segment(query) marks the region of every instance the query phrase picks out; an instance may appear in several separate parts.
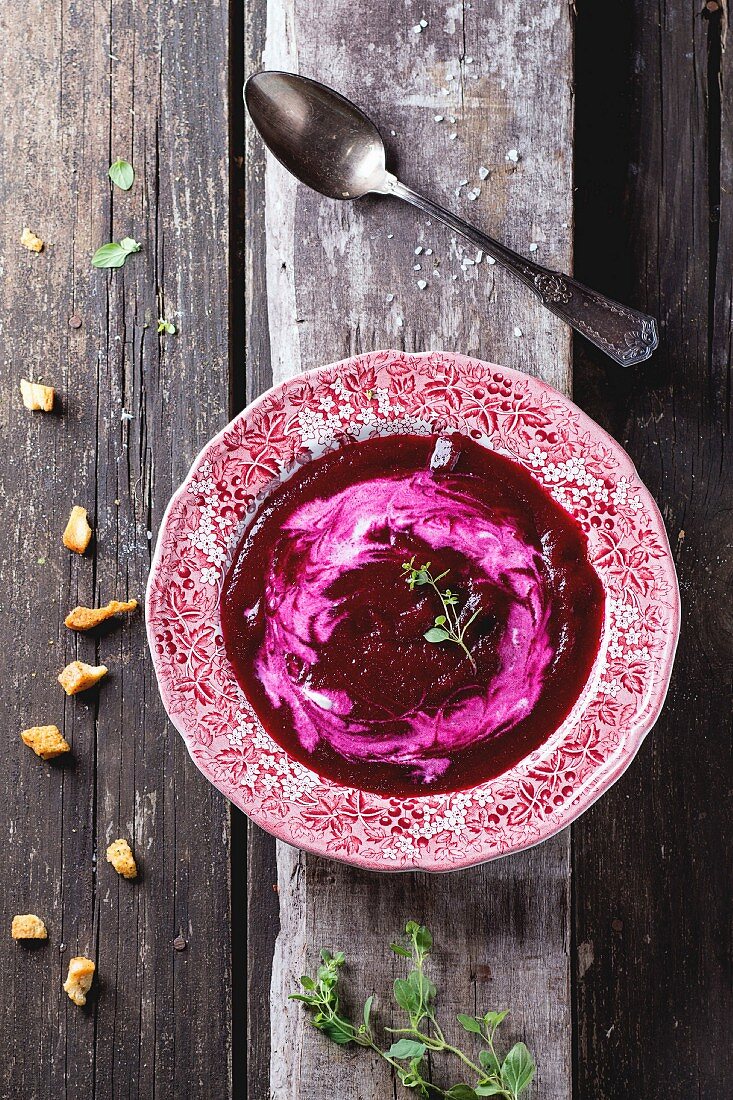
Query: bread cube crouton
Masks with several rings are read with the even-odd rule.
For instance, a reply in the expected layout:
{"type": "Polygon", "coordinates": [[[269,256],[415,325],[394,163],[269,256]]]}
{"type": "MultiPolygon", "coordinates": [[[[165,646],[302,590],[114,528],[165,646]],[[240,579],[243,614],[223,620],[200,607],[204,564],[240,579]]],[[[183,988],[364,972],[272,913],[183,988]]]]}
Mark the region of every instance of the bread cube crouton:
{"type": "Polygon", "coordinates": [[[38,253],[44,248],[44,241],[31,231],[29,227],[23,227],[20,242],[24,247],[31,251],[38,253]]]}
{"type": "Polygon", "coordinates": [[[16,940],[24,939],[47,939],[47,930],[43,921],[35,914],[14,915],[12,922],[11,931],[12,938],[16,940]]]}
{"type": "Polygon", "coordinates": [[[58,677],[58,681],[64,689],[67,695],[72,695],[89,689],[101,680],[107,674],[108,669],[105,665],[93,666],[77,660],[67,665],[58,677]]]}
{"type": "Polygon", "coordinates": [[[117,614],[131,612],[138,607],[137,601],[133,600],[121,602],[116,600],[110,601],[105,607],[97,608],[89,608],[81,606],[76,607],[65,617],[65,624],[68,628],[79,631],[85,631],[93,628],[117,614]]]}
{"type": "Polygon", "coordinates": [[[82,955],[71,959],[69,963],[68,975],[63,987],[69,997],[76,1005],[81,1006],[86,1005],[86,996],[91,986],[95,968],[94,962],[82,955]]]}
{"type": "Polygon", "coordinates": [[[63,545],[68,549],[80,554],[84,553],[88,546],[91,539],[92,531],[88,521],[87,510],[79,506],[74,506],[71,511],[70,516],[63,534],[63,545]]]}
{"type": "Polygon", "coordinates": [[[20,379],[20,386],[23,404],[28,410],[37,411],[51,412],[53,408],[55,393],[55,388],[38,383],[31,382],[26,379],[20,379]]]}
{"type": "Polygon", "coordinates": [[[49,760],[70,751],[70,746],[55,725],[48,725],[28,728],[21,732],[21,737],[24,743],[29,747],[40,757],[45,760],[49,760]]]}
{"type": "Polygon", "coordinates": [[[121,876],[127,879],[134,879],[137,875],[137,868],[132,850],[126,839],[120,838],[112,842],[108,847],[106,851],[106,857],[108,861],[121,876]]]}

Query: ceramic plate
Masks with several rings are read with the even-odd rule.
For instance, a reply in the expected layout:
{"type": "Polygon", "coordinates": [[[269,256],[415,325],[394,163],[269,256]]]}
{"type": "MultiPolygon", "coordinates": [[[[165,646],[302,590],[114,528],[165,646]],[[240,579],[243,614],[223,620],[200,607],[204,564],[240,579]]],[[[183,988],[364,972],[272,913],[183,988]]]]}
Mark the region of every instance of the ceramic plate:
{"type": "Polygon", "coordinates": [[[659,511],[622,448],[564,396],[542,382],[509,369],[453,354],[382,351],[364,355],[304,374],[275,387],[251,405],[205,447],[167,509],[158,541],[147,592],[147,631],[162,698],[195,763],[218,789],[267,831],[306,850],[375,869],[445,871],[479,863],[538,844],[576,819],[624,772],[660,712],[668,686],[679,629],[679,593],[668,541],[659,511]],[[242,532],[268,491],[298,465],[347,441],[391,433],[431,433],[456,429],[522,464],[587,531],[591,559],[605,587],[606,607],[601,647],[585,691],[566,721],[541,747],[498,778],[456,793],[394,798],[364,792],[324,779],[287,755],[264,730],[235,679],[224,650],[219,621],[219,589],[242,532]]]}

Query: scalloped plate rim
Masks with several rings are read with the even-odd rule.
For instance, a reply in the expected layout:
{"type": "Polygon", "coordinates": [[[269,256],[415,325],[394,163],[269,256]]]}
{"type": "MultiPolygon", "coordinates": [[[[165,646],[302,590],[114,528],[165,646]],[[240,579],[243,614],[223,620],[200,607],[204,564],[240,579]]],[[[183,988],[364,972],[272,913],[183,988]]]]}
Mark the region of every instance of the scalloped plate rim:
{"type": "Polygon", "coordinates": [[[204,443],[192,461],[182,482],[169,499],[160,522],[146,587],[145,602],[146,634],[159,692],[169,720],[181,737],[193,763],[218,792],[275,839],[313,855],[384,874],[396,874],[422,871],[433,874],[444,874],[483,865],[537,847],[572,825],[618,781],[632,763],[662,711],[668,692],[681,629],[681,600],[677,575],[665,523],[658,505],[640,477],[633,461],[621,444],[577,405],[573,400],[542,379],[517,369],[465,354],[440,350],[410,352],[389,348],[360,353],[306,370],[275,383],[255,398],[204,443]],[[259,822],[230,795],[221,790],[196,757],[183,720],[172,713],[170,688],[161,681],[154,647],[153,626],[148,612],[153,584],[159,568],[165,528],[175,507],[184,499],[200,465],[215,450],[235,424],[250,415],[283,387],[318,377],[323,371],[338,371],[366,357],[378,355],[428,359],[437,355],[463,364],[470,362],[506,372],[516,378],[525,379],[544,392],[557,397],[590,429],[594,437],[606,443],[620,461],[621,472],[633,475],[646,493],[645,509],[655,516],[664,541],[669,580],[673,582],[675,600],[667,643],[661,658],[660,680],[664,684],[647,704],[633,728],[627,748],[601,776],[591,796],[580,786],[562,819],[547,828],[537,839],[482,858],[467,853],[445,865],[423,857],[405,866],[383,865],[326,850],[305,838],[295,840],[282,823],[259,822]]]}

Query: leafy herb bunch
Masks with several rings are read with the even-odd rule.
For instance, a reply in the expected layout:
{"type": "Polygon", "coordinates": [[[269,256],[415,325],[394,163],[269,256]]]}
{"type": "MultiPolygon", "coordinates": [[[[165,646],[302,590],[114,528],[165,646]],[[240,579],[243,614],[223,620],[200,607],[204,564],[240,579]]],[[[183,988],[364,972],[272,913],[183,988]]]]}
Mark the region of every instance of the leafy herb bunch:
{"type": "Polygon", "coordinates": [[[322,962],[315,977],[304,976],[300,979],[304,992],[291,995],[291,999],[302,1001],[313,1013],[312,1024],[340,1046],[351,1043],[370,1048],[393,1067],[402,1085],[424,1098],[443,1097],[453,1100],[472,1100],[491,1096],[514,1100],[531,1084],[535,1071],[535,1062],[524,1043],[518,1042],[501,1059],[495,1048],[496,1032],[508,1012],[488,1012],[482,1017],[460,1014],[456,1018],[464,1031],[476,1037],[481,1045],[477,1056],[469,1055],[447,1041],[435,1015],[436,988],[425,973],[425,961],[432,948],[432,936],[424,926],[410,920],[405,929],[406,944],[390,944],[394,953],[411,961],[413,967],[406,977],[394,981],[394,996],[400,1008],[407,1014],[409,1026],[384,1029],[397,1038],[385,1052],[376,1041],[371,1022],[373,995],[366,1000],[363,1010],[363,1022],[357,1025],[349,1020],[340,1007],[338,986],[340,970],[346,960],[342,952],[332,955],[324,949],[321,953],[322,962]],[[446,1054],[459,1060],[465,1073],[470,1072],[473,1084],[458,1083],[445,1090],[428,1080],[428,1059],[434,1054],[446,1054]]]}

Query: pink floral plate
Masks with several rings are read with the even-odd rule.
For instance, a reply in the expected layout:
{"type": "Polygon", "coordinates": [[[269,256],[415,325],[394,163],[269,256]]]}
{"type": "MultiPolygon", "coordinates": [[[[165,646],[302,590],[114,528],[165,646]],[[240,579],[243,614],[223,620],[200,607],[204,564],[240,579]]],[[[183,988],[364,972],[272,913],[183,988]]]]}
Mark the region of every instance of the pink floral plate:
{"type": "Polygon", "coordinates": [[[542,382],[509,369],[453,354],[382,351],[360,356],[289,379],[262,396],[206,445],[166,510],[147,590],[147,631],[162,698],[195,763],[218,789],[267,831],[305,850],[375,869],[444,871],[476,864],[538,844],[572,822],[624,772],[660,712],[668,686],[679,630],[679,590],[661,514],[622,448],[568,399],[542,382]],[[268,491],[298,465],[349,440],[389,433],[432,433],[449,429],[460,431],[522,464],[587,531],[591,559],[606,589],[606,606],[602,644],[586,689],[564,724],[538,749],[500,777],[460,792],[393,799],[344,786],[323,778],[290,757],[264,730],[234,677],[223,648],[218,609],[221,582],[244,527],[268,491]]]}

